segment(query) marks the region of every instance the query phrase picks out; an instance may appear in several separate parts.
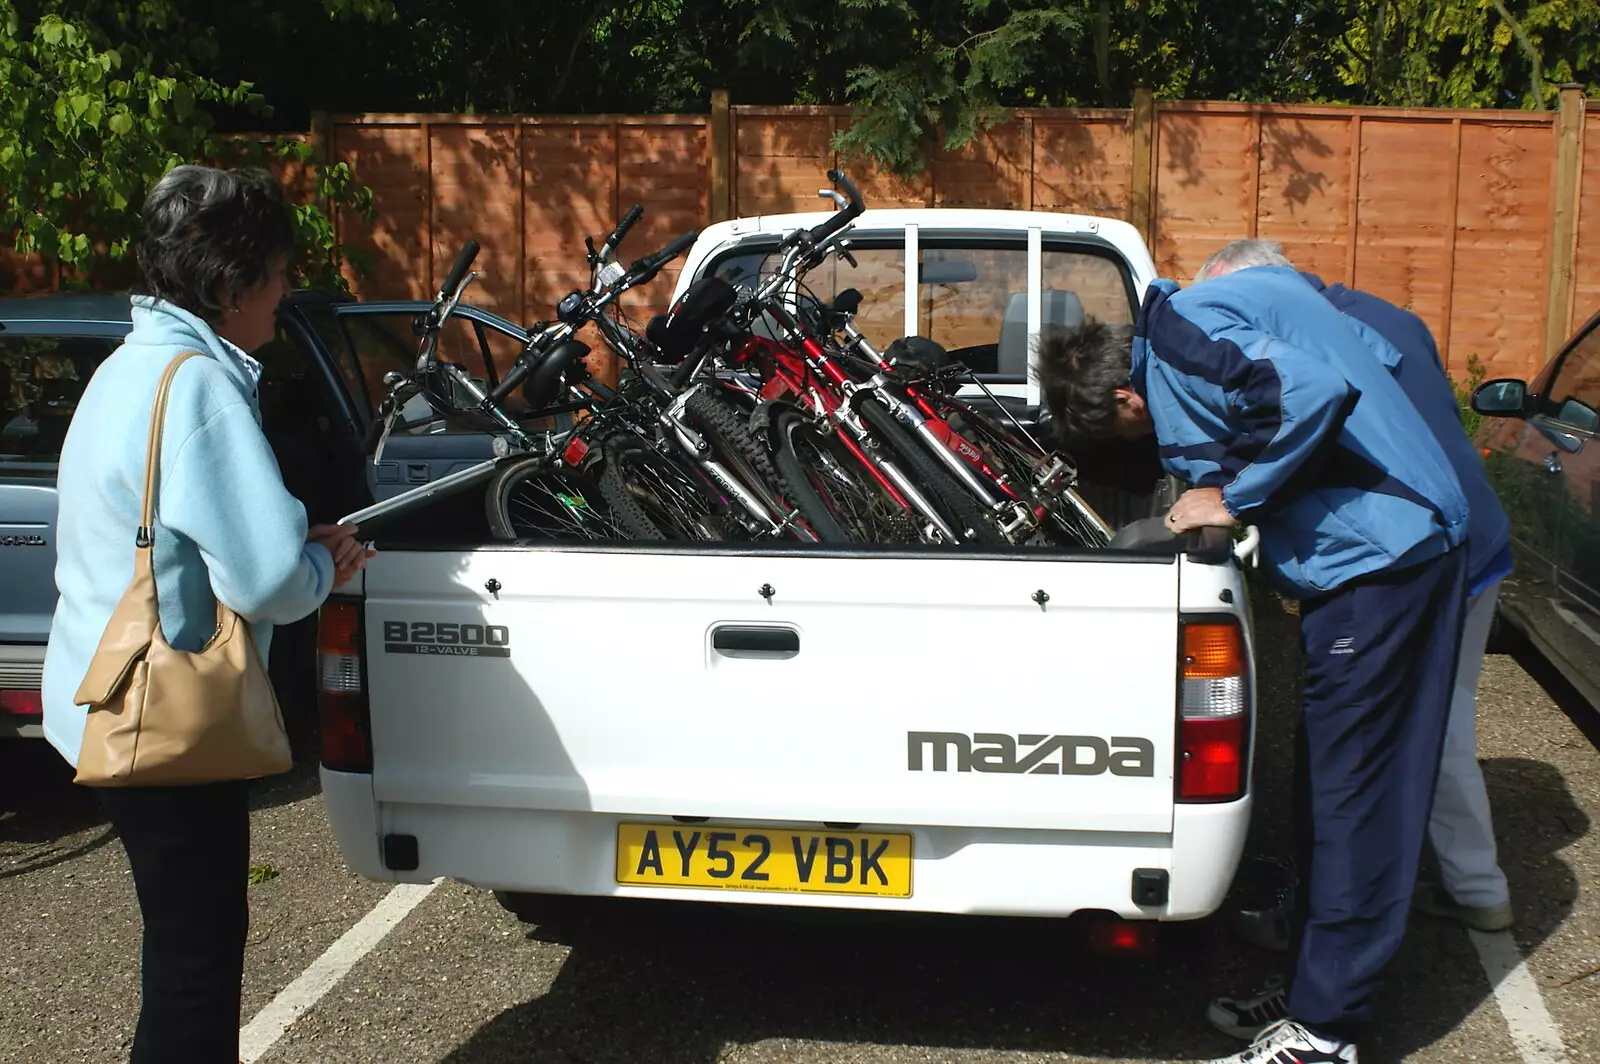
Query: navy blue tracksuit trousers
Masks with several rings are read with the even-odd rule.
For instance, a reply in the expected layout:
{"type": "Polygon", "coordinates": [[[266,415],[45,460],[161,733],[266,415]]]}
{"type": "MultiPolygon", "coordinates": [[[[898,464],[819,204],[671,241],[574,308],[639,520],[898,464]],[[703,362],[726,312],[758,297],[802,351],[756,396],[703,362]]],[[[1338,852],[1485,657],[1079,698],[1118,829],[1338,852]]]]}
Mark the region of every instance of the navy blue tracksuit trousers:
{"type": "Polygon", "coordinates": [[[1422,564],[1365,576],[1326,595],[1302,603],[1304,776],[1301,791],[1308,837],[1302,839],[1303,923],[1288,1003],[1290,1016],[1321,1034],[1353,1040],[1370,1020],[1376,981],[1403,941],[1443,746],[1465,606],[1465,549],[1457,549],[1422,564]]]}

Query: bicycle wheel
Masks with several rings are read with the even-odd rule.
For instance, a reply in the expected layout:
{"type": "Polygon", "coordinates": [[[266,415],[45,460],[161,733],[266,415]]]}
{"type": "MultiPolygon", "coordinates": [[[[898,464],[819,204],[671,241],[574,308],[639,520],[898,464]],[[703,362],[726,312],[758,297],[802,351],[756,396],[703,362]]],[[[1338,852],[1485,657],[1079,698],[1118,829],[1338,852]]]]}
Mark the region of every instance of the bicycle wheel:
{"type": "Polygon", "coordinates": [[[923,491],[932,494],[934,503],[942,512],[965,545],[1005,546],[1009,544],[1005,537],[984,512],[982,507],[959,482],[941,468],[916,439],[894,417],[888,408],[874,398],[866,397],[859,403],[858,413],[881,442],[903,462],[912,478],[923,491]]]}
{"type": "Polygon", "coordinates": [[[1002,426],[976,411],[956,408],[942,411],[953,430],[977,445],[984,453],[990,464],[1008,475],[1012,488],[1021,495],[1033,498],[1045,506],[1046,516],[1040,530],[1046,542],[1053,545],[1096,548],[1109,544],[1109,535],[1093,508],[1072,488],[1042,493],[1034,489],[1035,480],[1047,463],[1047,456],[1037,455],[1033,448],[1024,445],[1002,426]]]}
{"type": "Polygon", "coordinates": [[[548,458],[530,457],[508,464],[497,473],[486,494],[486,516],[491,533],[498,539],[587,540],[627,538],[601,506],[596,506],[595,492],[585,490],[579,477],[551,464],[548,458]]]}
{"type": "MultiPolygon", "coordinates": [[[[783,519],[796,507],[791,504],[796,494],[788,480],[774,464],[773,457],[751,431],[737,409],[726,400],[702,389],[691,396],[685,405],[685,411],[700,433],[707,438],[717,459],[778,518],[783,519]]],[[[811,540],[823,538],[819,530],[813,537],[792,524],[787,532],[796,538],[811,540]]],[[[765,521],[752,513],[750,519],[765,531],[765,521]]]]}
{"type": "Polygon", "coordinates": [[[792,491],[791,499],[818,536],[825,542],[874,542],[903,543],[920,541],[916,520],[882,486],[833,433],[825,433],[796,411],[786,410],[774,416],[775,463],[792,491]]]}
{"type": "Polygon", "coordinates": [[[618,433],[604,440],[604,469],[599,478],[599,490],[609,505],[612,518],[628,538],[651,541],[726,539],[715,501],[676,463],[652,449],[645,440],[629,433],[618,433]]]}

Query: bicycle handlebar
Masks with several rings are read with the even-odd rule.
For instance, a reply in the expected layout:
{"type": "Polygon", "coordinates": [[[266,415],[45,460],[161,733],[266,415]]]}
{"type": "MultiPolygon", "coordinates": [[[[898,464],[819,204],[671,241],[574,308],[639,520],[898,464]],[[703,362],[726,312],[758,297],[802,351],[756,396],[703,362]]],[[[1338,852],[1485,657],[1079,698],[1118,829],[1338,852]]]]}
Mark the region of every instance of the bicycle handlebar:
{"type": "Polygon", "coordinates": [[[599,256],[603,260],[609,257],[621,244],[630,230],[637,222],[643,213],[643,205],[635,203],[628,211],[619,222],[605,242],[599,256]]]}
{"type": "Polygon", "coordinates": [[[440,290],[443,297],[447,299],[454,295],[479,252],[480,246],[476,240],[469,240],[456,259],[440,290]]]}
{"type": "Polygon", "coordinates": [[[846,226],[864,211],[865,205],[860,193],[841,170],[834,169],[827,172],[828,179],[842,188],[851,205],[838,211],[831,217],[808,231],[811,242],[819,243],[846,226]]]}
{"type": "Polygon", "coordinates": [[[640,284],[649,280],[668,262],[677,257],[693,245],[699,235],[697,231],[690,230],[682,234],[660,251],[636,260],[629,268],[628,273],[633,284],[640,284]]]}

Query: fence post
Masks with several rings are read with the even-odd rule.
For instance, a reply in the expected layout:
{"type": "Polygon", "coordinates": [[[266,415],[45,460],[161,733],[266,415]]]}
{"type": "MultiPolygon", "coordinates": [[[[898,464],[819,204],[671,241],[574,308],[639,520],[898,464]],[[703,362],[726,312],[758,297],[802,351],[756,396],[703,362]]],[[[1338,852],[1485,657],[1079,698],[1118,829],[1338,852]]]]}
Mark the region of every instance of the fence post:
{"type": "Polygon", "coordinates": [[[732,150],[730,97],[727,90],[717,89],[711,95],[710,148],[711,221],[717,222],[732,218],[731,174],[732,150]]]}
{"type": "Polygon", "coordinates": [[[1132,182],[1130,204],[1130,222],[1137,228],[1149,249],[1154,255],[1152,195],[1153,166],[1152,161],[1155,127],[1155,106],[1151,89],[1140,87],[1134,90],[1131,133],[1133,140],[1132,163],[1132,182]]]}
{"type": "MultiPolygon", "coordinates": [[[[314,110],[310,114],[309,145],[312,151],[312,164],[320,170],[330,165],[335,161],[332,156],[332,127],[330,115],[326,111],[314,110]]],[[[324,212],[329,218],[335,242],[339,240],[339,212],[333,208],[331,200],[318,202],[324,212]]],[[[316,200],[317,181],[313,179],[311,194],[316,200]]]]}
{"type": "Polygon", "coordinates": [[[1574,295],[1573,269],[1576,239],[1576,217],[1582,177],[1582,161],[1579,149],[1583,110],[1583,85],[1563,84],[1560,91],[1560,105],[1556,125],[1556,153],[1554,197],[1550,246],[1549,295],[1544,352],[1547,358],[1557,352],[1566,339],[1574,295]]]}

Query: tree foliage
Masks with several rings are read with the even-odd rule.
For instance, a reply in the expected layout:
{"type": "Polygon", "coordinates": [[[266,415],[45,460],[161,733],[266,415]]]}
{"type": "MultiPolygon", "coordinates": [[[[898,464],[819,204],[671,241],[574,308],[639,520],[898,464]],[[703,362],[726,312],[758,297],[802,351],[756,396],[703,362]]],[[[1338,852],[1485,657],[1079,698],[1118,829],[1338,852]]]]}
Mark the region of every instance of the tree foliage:
{"type": "Polygon", "coordinates": [[[193,161],[309,166],[313,197],[296,207],[295,226],[301,242],[296,272],[307,283],[338,284],[342,262],[325,204],[370,211],[370,193],[356,185],[348,167],[311,165],[308,147],[292,139],[255,143],[217,136],[215,112],[270,116],[270,107],[249,81],[228,82],[196,72],[198,62],[215,53],[207,38],[189,39],[178,33],[183,11],[172,0],[96,3],[25,10],[12,0],[0,0],[0,234],[11,233],[15,250],[57,263],[66,286],[85,285],[102,276],[126,278],[126,259],[137,230],[138,206],[151,186],[173,165],[193,161]],[[190,52],[174,52],[165,42],[190,39],[190,52]]]}

